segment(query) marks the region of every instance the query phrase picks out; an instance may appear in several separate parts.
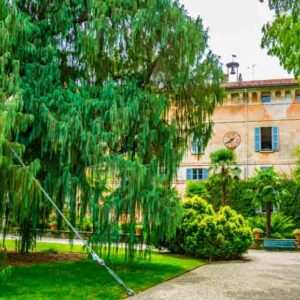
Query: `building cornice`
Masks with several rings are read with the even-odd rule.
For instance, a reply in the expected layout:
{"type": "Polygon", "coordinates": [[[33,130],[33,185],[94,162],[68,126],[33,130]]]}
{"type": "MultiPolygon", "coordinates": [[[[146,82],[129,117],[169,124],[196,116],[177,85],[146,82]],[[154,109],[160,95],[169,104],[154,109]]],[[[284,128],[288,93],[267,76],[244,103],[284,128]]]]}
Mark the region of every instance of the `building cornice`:
{"type": "Polygon", "coordinates": [[[236,82],[231,82],[225,83],[221,86],[227,90],[239,89],[252,88],[256,88],[277,87],[294,87],[299,86],[299,82],[295,79],[291,78],[286,78],[288,79],[281,79],[261,80],[250,81],[236,82]]]}

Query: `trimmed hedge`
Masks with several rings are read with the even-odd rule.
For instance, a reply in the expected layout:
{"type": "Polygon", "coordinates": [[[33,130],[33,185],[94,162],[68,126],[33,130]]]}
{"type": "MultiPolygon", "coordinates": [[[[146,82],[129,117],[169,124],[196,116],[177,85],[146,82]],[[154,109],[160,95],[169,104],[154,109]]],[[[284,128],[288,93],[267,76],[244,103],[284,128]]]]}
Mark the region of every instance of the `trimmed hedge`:
{"type": "Polygon", "coordinates": [[[296,181],[288,180],[284,180],[283,183],[283,188],[287,190],[288,191],[290,195],[283,200],[280,205],[280,210],[284,215],[292,217],[295,223],[295,225],[298,229],[300,226],[300,184],[295,182],[296,181]]]}

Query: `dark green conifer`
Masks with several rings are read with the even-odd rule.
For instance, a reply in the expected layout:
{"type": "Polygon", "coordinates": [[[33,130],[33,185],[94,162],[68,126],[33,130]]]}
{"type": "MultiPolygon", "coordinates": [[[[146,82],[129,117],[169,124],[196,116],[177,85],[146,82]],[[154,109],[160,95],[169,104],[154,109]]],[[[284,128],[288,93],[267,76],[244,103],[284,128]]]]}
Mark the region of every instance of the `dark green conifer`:
{"type": "MultiPolygon", "coordinates": [[[[178,199],[171,187],[179,164],[191,138],[208,142],[212,126],[211,117],[215,107],[222,96],[220,85],[223,77],[222,70],[217,57],[209,51],[207,44],[208,36],[200,19],[191,19],[177,1],[165,0],[52,0],[44,1],[22,0],[0,0],[0,41],[5,40],[5,35],[9,33],[10,37],[6,42],[12,67],[16,61],[14,72],[1,68],[0,82],[7,77],[14,76],[12,92],[18,104],[9,120],[3,121],[11,132],[6,131],[0,141],[10,138],[12,142],[17,142],[25,149],[23,155],[29,171],[18,182],[26,192],[21,194],[8,187],[0,199],[3,207],[7,193],[13,193],[13,203],[23,203],[19,211],[28,221],[26,228],[18,222],[25,240],[30,240],[29,231],[45,221],[50,208],[31,184],[32,180],[28,174],[35,175],[61,209],[67,209],[71,222],[75,223],[76,218],[82,220],[88,208],[92,217],[95,234],[92,240],[94,245],[114,241],[115,226],[122,221],[128,223],[128,257],[133,258],[136,243],[135,228],[137,222],[142,222],[147,243],[174,232],[178,213],[177,206],[178,199]],[[36,207],[28,212],[29,202],[36,207]],[[18,115],[24,122],[16,121],[18,115]]],[[[9,96],[4,90],[1,100],[0,112],[5,111],[9,96]]],[[[6,55],[0,45],[0,59],[6,55]]],[[[18,220],[17,215],[10,211],[12,218],[18,220]]],[[[63,225],[58,217],[58,226],[63,225]]],[[[5,176],[1,168],[0,176],[5,176]]]]}

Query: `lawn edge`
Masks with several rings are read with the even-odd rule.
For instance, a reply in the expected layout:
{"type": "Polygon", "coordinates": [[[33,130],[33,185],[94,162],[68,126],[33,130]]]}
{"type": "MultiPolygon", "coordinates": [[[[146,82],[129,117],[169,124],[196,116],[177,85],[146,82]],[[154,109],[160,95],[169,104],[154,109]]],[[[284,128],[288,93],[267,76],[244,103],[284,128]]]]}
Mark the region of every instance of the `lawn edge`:
{"type": "Polygon", "coordinates": [[[208,264],[209,263],[205,260],[202,260],[203,264],[202,264],[191,269],[183,272],[174,276],[171,277],[157,284],[150,286],[149,287],[138,292],[133,296],[128,296],[120,298],[120,300],[127,299],[135,299],[135,295],[136,296],[154,287],[167,282],[172,280],[178,277],[193,271],[208,264]]]}

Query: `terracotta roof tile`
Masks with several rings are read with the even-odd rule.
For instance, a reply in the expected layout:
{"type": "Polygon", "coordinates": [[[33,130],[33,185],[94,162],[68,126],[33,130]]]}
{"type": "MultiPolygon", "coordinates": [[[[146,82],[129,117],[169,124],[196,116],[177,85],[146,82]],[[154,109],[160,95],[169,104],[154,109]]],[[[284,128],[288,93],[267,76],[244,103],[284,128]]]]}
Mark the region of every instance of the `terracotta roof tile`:
{"type": "Polygon", "coordinates": [[[262,87],[282,86],[292,86],[299,85],[299,84],[296,79],[291,78],[287,78],[289,79],[276,79],[266,80],[246,81],[241,82],[243,83],[235,82],[231,82],[221,85],[226,89],[236,89],[243,88],[262,87]]]}

